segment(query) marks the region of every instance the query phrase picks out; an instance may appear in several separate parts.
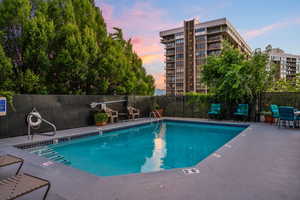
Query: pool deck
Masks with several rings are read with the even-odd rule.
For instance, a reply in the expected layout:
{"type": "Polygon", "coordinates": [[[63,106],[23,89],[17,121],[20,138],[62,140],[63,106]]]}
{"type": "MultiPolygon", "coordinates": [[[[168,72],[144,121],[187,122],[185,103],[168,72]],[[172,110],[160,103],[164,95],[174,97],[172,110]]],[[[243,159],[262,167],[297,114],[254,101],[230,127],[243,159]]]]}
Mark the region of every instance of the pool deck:
{"type": "MultiPolygon", "coordinates": [[[[0,140],[0,155],[8,153],[24,158],[25,162],[22,171],[50,180],[52,185],[47,200],[163,200],[211,200],[284,200],[300,200],[300,129],[278,128],[274,125],[263,123],[249,123],[250,125],[247,129],[194,167],[200,170],[200,173],[185,175],[181,169],[175,169],[157,172],[109,177],[100,177],[57,163],[46,167],[41,165],[48,159],[28,153],[12,146],[28,141],[26,136],[4,139],[0,140]]],[[[57,136],[61,137],[97,131],[97,127],[86,127],[56,132],[57,136]]],[[[11,176],[15,173],[17,166],[0,168],[0,179],[11,176]]],[[[143,123],[147,120],[118,123],[105,126],[107,130],[113,128],[143,123]]],[[[18,199],[42,199],[42,189],[18,199]]],[[[164,118],[170,119],[207,122],[207,120],[199,119],[175,118],[164,118]]],[[[50,137],[38,136],[33,139],[40,142],[50,137]]],[[[224,123],[224,121],[216,121],[224,123]]]]}

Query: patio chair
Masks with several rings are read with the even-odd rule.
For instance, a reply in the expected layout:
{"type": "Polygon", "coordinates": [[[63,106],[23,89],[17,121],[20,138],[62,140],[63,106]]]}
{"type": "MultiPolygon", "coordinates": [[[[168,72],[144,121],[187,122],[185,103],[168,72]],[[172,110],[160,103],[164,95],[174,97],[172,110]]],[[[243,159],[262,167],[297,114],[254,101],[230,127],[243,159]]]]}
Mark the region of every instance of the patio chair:
{"type": "Polygon", "coordinates": [[[276,121],[277,126],[279,122],[279,109],[277,105],[273,104],[272,105],[271,103],[270,108],[272,115],[272,116],[276,121]]]}
{"type": "Polygon", "coordinates": [[[118,121],[118,111],[113,110],[107,107],[105,107],[104,111],[108,116],[110,120],[111,123],[115,122],[113,121],[118,121]]]}
{"type": "Polygon", "coordinates": [[[127,107],[128,117],[130,119],[135,119],[135,118],[140,116],[140,110],[130,106],[127,107]]]}
{"type": "Polygon", "coordinates": [[[0,181],[0,199],[11,200],[15,199],[19,197],[27,194],[44,187],[48,187],[43,197],[43,200],[45,200],[49,191],[51,186],[49,181],[44,179],[27,174],[23,173],[25,174],[19,174],[12,177],[1,180],[0,181]]]}
{"type": "Polygon", "coordinates": [[[11,165],[20,163],[19,167],[16,173],[16,175],[18,174],[24,162],[25,161],[21,158],[19,158],[15,156],[7,154],[8,155],[4,155],[0,156],[0,167],[3,167],[11,165]]]}
{"type": "Polygon", "coordinates": [[[248,104],[239,104],[237,108],[236,112],[233,113],[235,116],[248,117],[249,113],[249,111],[248,104]]]}
{"type": "Polygon", "coordinates": [[[209,113],[208,111],[208,115],[211,115],[216,116],[221,114],[221,104],[211,104],[211,107],[209,113]]]}
{"type": "Polygon", "coordinates": [[[293,107],[285,106],[279,106],[279,127],[281,127],[283,121],[284,123],[285,121],[285,126],[286,126],[288,122],[289,127],[290,126],[290,122],[292,122],[293,129],[294,128],[295,128],[298,118],[296,117],[294,111],[295,113],[295,109],[293,107]]]}

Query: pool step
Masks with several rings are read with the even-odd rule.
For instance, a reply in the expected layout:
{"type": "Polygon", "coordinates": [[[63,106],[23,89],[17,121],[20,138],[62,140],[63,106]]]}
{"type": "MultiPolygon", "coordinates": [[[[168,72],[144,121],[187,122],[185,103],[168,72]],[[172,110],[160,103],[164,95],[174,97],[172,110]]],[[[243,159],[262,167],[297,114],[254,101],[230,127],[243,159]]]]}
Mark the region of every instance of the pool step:
{"type": "Polygon", "coordinates": [[[27,150],[29,151],[29,152],[37,155],[40,156],[47,158],[53,161],[67,165],[70,165],[71,163],[71,162],[64,158],[65,157],[61,155],[57,152],[51,148],[46,146],[42,147],[39,147],[27,150]]]}

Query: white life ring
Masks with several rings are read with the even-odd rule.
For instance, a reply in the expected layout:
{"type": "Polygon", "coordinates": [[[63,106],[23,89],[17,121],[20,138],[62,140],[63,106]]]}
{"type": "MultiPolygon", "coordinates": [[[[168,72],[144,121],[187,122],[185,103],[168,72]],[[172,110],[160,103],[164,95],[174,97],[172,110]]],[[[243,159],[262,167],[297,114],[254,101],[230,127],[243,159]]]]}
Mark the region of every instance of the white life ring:
{"type": "Polygon", "coordinates": [[[30,125],[30,126],[34,127],[38,126],[42,123],[41,116],[39,113],[39,112],[34,111],[30,113],[29,114],[27,118],[27,120],[30,125]],[[36,118],[36,121],[33,121],[33,118],[36,118]]]}

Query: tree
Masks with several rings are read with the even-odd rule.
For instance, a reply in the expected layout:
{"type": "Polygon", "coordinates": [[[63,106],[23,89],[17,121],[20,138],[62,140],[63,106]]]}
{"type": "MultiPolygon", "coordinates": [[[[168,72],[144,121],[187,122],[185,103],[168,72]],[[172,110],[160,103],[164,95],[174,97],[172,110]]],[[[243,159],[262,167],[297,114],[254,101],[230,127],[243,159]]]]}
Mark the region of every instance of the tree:
{"type": "Polygon", "coordinates": [[[0,91],[11,91],[14,89],[13,74],[13,67],[11,63],[11,60],[6,56],[2,46],[0,43],[0,84],[0,91]]]}
{"type": "Polygon", "coordinates": [[[285,79],[280,79],[276,81],[273,82],[271,86],[268,90],[268,92],[300,92],[300,74],[296,74],[296,75],[293,79],[283,80],[285,79]]]}
{"type": "MultiPolygon", "coordinates": [[[[96,7],[94,0],[2,0],[0,3],[0,43],[3,47],[1,56],[4,55],[9,58],[2,61],[6,63],[4,68],[6,72],[10,72],[9,80],[15,83],[12,90],[17,93],[44,94],[131,94],[152,95],[154,92],[154,84],[153,77],[147,74],[144,68],[141,60],[133,50],[132,45],[130,40],[125,40],[121,29],[115,27],[115,32],[110,34],[107,33],[106,25],[100,9],[96,7]]],[[[7,83],[1,82],[0,88],[6,88],[7,83]]]]}
{"type": "Polygon", "coordinates": [[[260,52],[255,52],[249,60],[244,54],[237,49],[233,48],[229,43],[225,42],[221,55],[217,56],[209,56],[207,60],[207,64],[204,65],[202,73],[203,81],[209,86],[209,90],[215,94],[220,100],[227,104],[231,105],[237,103],[245,102],[249,103],[255,100],[259,96],[261,92],[265,91],[271,78],[270,73],[266,71],[267,55],[260,52]]]}

